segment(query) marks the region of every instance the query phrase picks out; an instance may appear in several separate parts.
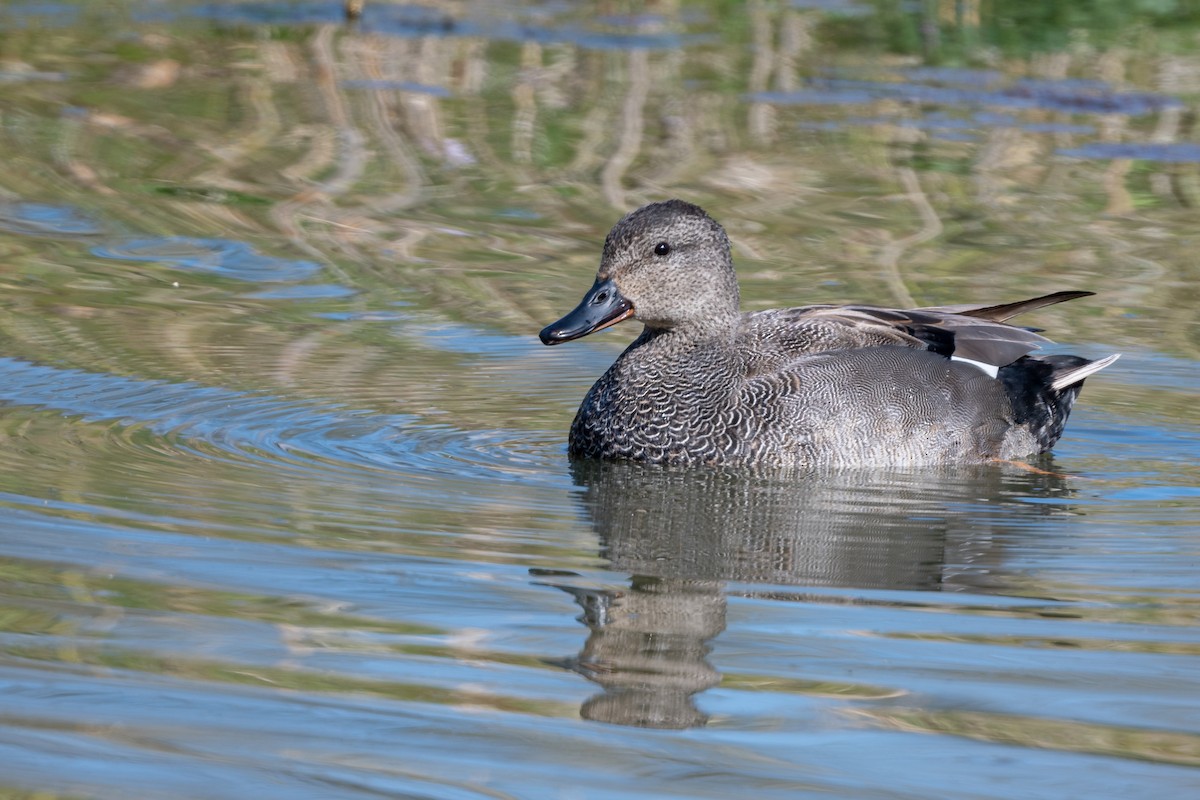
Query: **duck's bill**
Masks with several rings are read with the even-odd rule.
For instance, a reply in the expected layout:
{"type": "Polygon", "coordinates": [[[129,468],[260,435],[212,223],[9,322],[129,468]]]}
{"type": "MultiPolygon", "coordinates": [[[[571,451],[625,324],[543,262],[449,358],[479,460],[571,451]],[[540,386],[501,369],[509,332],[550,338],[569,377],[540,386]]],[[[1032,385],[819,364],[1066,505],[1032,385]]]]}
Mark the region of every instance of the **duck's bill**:
{"type": "Polygon", "coordinates": [[[543,329],[538,335],[544,345],[553,345],[579,338],[614,325],[631,316],[635,312],[632,303],[623,297],[611,280],[597,281],[576,308],[562,318],[543,329]]]}

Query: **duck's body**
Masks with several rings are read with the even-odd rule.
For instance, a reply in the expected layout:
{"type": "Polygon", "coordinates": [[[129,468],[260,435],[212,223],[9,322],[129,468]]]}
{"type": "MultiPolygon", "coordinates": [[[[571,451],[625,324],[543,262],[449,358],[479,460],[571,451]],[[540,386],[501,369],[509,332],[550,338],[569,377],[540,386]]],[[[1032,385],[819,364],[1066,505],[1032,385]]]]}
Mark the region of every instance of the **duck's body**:
{"type": "Polygon", "coordinates": [[[660,463],[796,466],[961,463],[1014,458],[1048,450],[1058,439],[1083,379],[1116,358],[1093,362],[1073,356],[1028,356],[1045,338],[1002,321],[1018,313],[1090,293],[1065,292],[1007,305],[898,310],[865,306],[816,306],[741,314],[729,246],[723,230],[699,208],[677,200],[646,206],[622,219],[609,235],[596,284],[575,311],[541,332],[547,345],[573,339],[632,316],[647,327],[588,392],[571,427],[569,451],[573,457],[618,458],[660,463]]]}

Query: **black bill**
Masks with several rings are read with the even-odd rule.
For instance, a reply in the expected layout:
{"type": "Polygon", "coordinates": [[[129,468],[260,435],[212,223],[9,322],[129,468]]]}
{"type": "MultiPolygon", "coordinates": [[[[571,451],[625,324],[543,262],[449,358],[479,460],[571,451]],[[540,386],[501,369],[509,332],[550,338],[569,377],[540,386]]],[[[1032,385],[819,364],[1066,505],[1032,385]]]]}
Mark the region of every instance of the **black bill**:
{"type": "Polygon", "coordinates": [[[574,310],[542,330],[539,335],[543,345],[553,345],[576,339],[611,326],[631,316],[634,311],[632,303],[623,297],[611,280],[597,280],[574,310]]]}

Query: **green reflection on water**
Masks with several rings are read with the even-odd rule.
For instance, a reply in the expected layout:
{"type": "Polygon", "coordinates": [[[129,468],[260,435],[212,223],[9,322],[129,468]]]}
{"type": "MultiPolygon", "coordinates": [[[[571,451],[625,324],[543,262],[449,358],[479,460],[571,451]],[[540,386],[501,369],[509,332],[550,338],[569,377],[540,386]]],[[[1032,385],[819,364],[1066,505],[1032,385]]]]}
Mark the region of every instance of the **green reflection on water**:
{"type": "Polygon", "coordinates": [[[1063,51],[1085,39],[1090,45],[1108,47],[1127,41],[1132,31],[1163,33],[1176,49],[1188,48],[1188,40],[1200,23],[1200,11],[1193,3],[1168,0],[1161,2],[1124,2],[1120,0],[1089,0],[1066,3],[1020,2],[986,3],[975,0],[951,4],[934,2],[906,3],[895,0],[872,0],[873,15],[832,18],[827,24],[830,38],[850,48],[865,40],[899,53],[919,53],[933,63],[978,59],[985,48],[997,48],[1007,56],[1024,56],[1041,51],[1063,51]]]}
{"type": "Polygon", "coordinates": [[[6,649],[5,659],[51,662],[63,662],[202,681],[212,681],[236,685],[259,686],[313,693],[360,693],[394,701],[407,701],[556,717],[575,717],[579,711],[577,705],[547,700],[536,700],[503,695],[473,688],[449,689],[428,684],[355,678],[339,672],[324,673],[296,668],[221,663],[177,656],[159,656],[144,650],[126,650],[111,648],[74,647],[69,650],[34,646],[15,646],[6,649]]]}
{"type": "MultiPolygon", "coordinates": [[[[293,598],[256,595],[188,586],[152,583],[107,574],[93,574],[26,561],[0,561],[0,574],[4,601],[22,600],[69,601],[86,605],[104,606],[109,616],[131,610],[225,617],[266,623],[330,629],[345,629],[397,635],[441,635],[445,630],[429,626],[363,617],[350,614],[331,614],[314,609],[309,602],[293,598]]],[[[49,624],[40,632],[55,633],[49,624]]],[[[20,614],[17,607],[11,607],[14,617],[20,614]]],[[[14,630],[5,624],[3,630],[14,630]]],[[[34,614],[30,619],[41,619],[34,614]]]]}
{"type": "Polygon", "coordinates": [[[65,794],[56,792],[35,790],[28,790],[7,786],[0,783],[0,797],[4,800],[74,800],[87,796],[80,794],[65,794]]]}
{"type": "Polygon", "coordinates": [[[946,734],[1015,745],[1112,756],[1187,766],[1200,766],[1200,735],[1055,720],[1036,717],[957,711],[942,712],[901,709],[881,710],[873,709],[848,712],[871,718],[884,727],[898,730],[946,734]]]}

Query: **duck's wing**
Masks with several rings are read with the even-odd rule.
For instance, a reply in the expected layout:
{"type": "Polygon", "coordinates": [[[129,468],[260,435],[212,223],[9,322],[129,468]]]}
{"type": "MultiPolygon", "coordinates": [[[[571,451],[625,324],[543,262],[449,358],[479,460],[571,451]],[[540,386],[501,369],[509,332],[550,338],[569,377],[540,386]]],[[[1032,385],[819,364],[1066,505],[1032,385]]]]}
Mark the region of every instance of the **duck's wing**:
{"type": "Polygon", "coordinates": [[[996,305],[968,305],[933,307],[903,310],[869,306],[841,306],[823,305],[755,312],[745,315],[743,323],[743,336],[753,371],[774,367],[811,353],[886,345],[904,346],[928,351],[993,368],[1002,367],[1050,341],[1033,330],[1006,324],[1006,320],[1020,313],[1091,294],[1087,292],[1059,292],[1018,302],[996,305]]]}
{"type": "Polygon", "coordinates": [[[1092,291],[1061,291],[1025,300],[996,305],[963,305],[924,307],[914,310],[937,313],[970,316],[998,322],[1003,322],[1017,315],[1051,305],[1071,300],[1094,295],[1092,291]]]}

